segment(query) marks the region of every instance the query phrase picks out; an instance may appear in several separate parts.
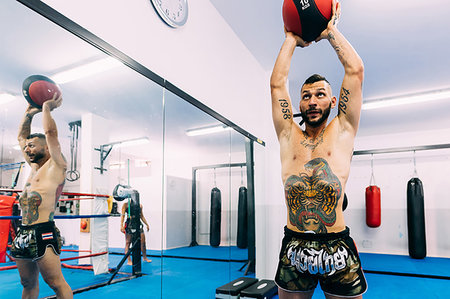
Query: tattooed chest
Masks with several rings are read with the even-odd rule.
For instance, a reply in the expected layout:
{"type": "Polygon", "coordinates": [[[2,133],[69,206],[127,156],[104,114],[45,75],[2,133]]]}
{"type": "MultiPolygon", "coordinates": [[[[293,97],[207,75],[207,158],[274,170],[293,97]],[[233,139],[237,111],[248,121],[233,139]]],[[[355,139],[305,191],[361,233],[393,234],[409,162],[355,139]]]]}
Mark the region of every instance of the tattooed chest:
{"type": "Polygon", "coordinates": [[[296,226],[301,231],[313,231],[317,233],[327,233],[326,227],[334,225],[336,221],[336,210],[337,202],[341,195],[342,191],[342,187],[338,178],[331,170],[326,160],[322,158],[315,158],[304,165],[306,171],[297,175],[292,175],[287,178],[285,182],[285,194],[289,212],[289,219],[292,225],[296,226]]]}
{"type": "Polygon", "coordinates": [[[25,191],[19,199],[20,206],[22,210],[22,223],[25,224],[29,224],[34,222],[38,220],[39,216],[39,208],[42,203],[42,199],[41,195],[37,192],[33,191],[31,192],[27,192],[25,191]]]}

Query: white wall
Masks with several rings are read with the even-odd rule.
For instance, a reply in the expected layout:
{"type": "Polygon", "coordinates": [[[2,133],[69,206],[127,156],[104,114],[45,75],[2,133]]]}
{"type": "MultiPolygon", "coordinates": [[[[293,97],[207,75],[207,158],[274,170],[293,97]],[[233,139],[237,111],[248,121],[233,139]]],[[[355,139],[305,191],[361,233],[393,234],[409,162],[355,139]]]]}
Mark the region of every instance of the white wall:
{"type": "MultiPolygon", "coordinates": [[[[12,185],[14,181],[19,170],[19,164],[15,165],[7,166],[0,168],[0,186],[6,188],[11,188],[12,185]],[[10,167],[15,167],[13,168],[8,168],[10,167]]],[[[23,171],[25,167],[25,165],[21,165],[22,169],[21,170],[21,174],[19,175],[19,179],[17,183],[18,188],[24,185],[18,184],[22,182],[21,178],[25,177],[24,176],[22,171],[23,171]]],[[[7,165],[5,164],[16,163],[13,161],[3,160],[1,165],[7,165]]]]}
{"type": "MultiPolygon", "coordinates": [[[[161,228],[162,218],[162,172],[162,146],[161,141],[156,140],[152,140],[150,144],[140,146],[142,151],[146,155],[140,156],[136,156],[128,154],[126,148],[113,148],[110,155],[107,159],[109,163],[115,163],[120,162],[124,163],[123,168],[109,169],[105,174],[108,178],[108,186],[110,195],[114,188],[117,184],[128,184],[134,189],[138,191],[140,196],[140,202],[143,207],[143,213],[150,227],[150,232],[145,231],[146,237],[146,248],[149,250],[160,250],[162,245],[162,232],[161,228]],[[143,160],[150,161],[149,165],[145,167],[139,167],[135,164],[136,160],[143,160]],[[128,160],[130,161],[128,166],[128,160]]],[[[120,232],[120,217],[111,217],[109,226],[110,232],[110,237],[109,246],[113,248],[123,248],[125,244],[124,234],[120,232]]],[[[118,212],[122,213],[122,206],[126,201],[118,202],[118,212]]]]}
{"type": "Polygon", "coordinates": [[[283,183],[281,177],[281,167],[278,142],[275,138],[275,140],[267,144],[264,150],[255,145],[255,206],[256,212],[255,216],[256,228],[256,277],[263,279],[273,279],[277,270],[279,252],[283,235],[283,228],[286,224],[287,219],[283,183]]]}
{"type": "MultiPolygon", "coordinates": [[[[408,255],[406,188],[408,180],[413,177],[414,169],[414,152],[403,152],[399,153],[373,155],[375,184],[381,188],[381,226],[377,228],[370,228],[365,225],[365,188],[369,185],[371,172],[371,155],[354,156],[346,191],[349,201],[348,209],[345,214],[348,225],[360,251],[367,252],[408,255]]],[[[450,227],[444,224],[450,215],[450,205],[446,188],[450,183],[450,149],[445,149],[425,151],[417,151],[415,155],[417,176],[423,183],[424,191],[427,246],[427,256],[450,257],[450,240],[444,236],[450,235],[450,227]]],[[[371,149],[414,146],[419,145],[444,144],[450,142],[450,129],[441,129],[443,130],[415,132],[378,136],[372,136],[357,138],[355,149],[371,149]]]]}
{"type": "Polygon", "coordinates": [[[191,243],[191,226],[192,204],[191,196],[192,184],[192,180],[171,176],[165,176],[164,208],[163,237],[163,250],[181,247],[188,247],[191,243]]]}

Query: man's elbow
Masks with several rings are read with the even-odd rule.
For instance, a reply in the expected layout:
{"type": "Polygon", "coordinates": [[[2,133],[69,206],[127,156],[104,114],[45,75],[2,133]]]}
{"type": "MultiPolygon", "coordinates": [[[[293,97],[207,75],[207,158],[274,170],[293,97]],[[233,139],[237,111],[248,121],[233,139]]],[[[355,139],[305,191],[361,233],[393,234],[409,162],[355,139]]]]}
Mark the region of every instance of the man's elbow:
{"type": "Polygon", "coordinates": [[[270,79],[270,86],[271,90],[284,88],[286,83],[286,79],[284,77],[277,75],[272,74],[271,78],[270,79]]]}
{"type": "Polygon", "coordinates": [[[58,133],[56,129],[48,129],[44,131],[45,136],[48,137],[53,137],[57,138],[58,137],[58,133]]]}
{"type": "Polygon", "coordinates": [[[29,136],[30,135],[25,136],[25,135],[20,134],[17,136],[17,140],[19,144],[20,145],[22,146],[26,144],[26,141],[29,136]]]}
{"type": "Polygon", "coordinates": [[[364,65],[362,61],[361,60],[351,66],[346,70],[347,74],[356,78],[360,81],[362,82],[364,78],[364,65]]]}

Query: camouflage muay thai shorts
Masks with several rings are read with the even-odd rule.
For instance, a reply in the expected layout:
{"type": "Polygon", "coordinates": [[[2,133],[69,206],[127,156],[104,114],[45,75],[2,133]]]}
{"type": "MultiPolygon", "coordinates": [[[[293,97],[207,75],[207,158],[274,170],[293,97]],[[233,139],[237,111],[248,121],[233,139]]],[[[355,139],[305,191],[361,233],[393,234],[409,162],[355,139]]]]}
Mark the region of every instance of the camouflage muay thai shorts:
{"type": "Polygon", "coordinates": [[[47,247],[51,246],[55,254],[59,255],[61,251],[62,241],[61,242],[60,232],[53,221],[42,223],[26,226],[20,226],[15,239],[14,240],[11,247],[11,253],[14,258],[23,259],[30,259],[34,261],[44,256],[47,247]]]}
{"type": "Polygon", "coordinates": [[[349,235],[349,227],[338,233],[319,234],[309,233],[300,233],[290,230],[285,226],[285,235],[282,242],[282,246],[280,254],[280,258],[275,281],[280,288],[288,292],[308,292],[314,290],[319,282],[323,291],[331,295],[351,297],[358,296],[364,293],[368,287],[361,267],[361,264],[357,250],[353,240],[349,235]]]}

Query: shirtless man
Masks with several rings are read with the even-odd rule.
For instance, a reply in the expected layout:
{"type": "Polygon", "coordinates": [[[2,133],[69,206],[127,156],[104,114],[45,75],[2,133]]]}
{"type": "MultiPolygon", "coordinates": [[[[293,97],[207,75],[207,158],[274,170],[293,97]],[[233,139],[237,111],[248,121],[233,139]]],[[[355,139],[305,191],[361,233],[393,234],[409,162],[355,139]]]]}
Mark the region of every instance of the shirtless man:
{"type": "Polygon", "coordinates": [[[337,99],[332,94],[331,86],[323,76],[313,75],[306,80],[301,89],[300,111],[306,126],[304,131],[294,123],[290,97],[286,84],[292,58],[295,48],[309,46],[299,37],[288,31],[275,64],[271,78],[272,113],[275,128],[280,145],[282,176],[284,185],[288,217],[281,249],[279,263],[275,280],[279,288],[279,298],[311,298],[319,280],[326,298],[361,298],[367,287],[357,250],[345,224],[342,208],[345,187],[349,174],[355,136],[358,128],[362,103],[363,62],[351,45],[337,29],[336,24],[340,14],[340,6],[333,0],[333,16],[327,27],[316,41],[326,39],[331,44],[344,68],[345,73],[341,87],[338,108],[338,115],[327,125],[330,110],[337,105],[337,99]]]}
{"type": "Polygon", "coordinates": [[[60,106],[62,102],[62,97],[57,98],[55,94],[51,100],[46,101],[41,110],[29,105],[19,128],[18,140],[25,159],[32,169],[19,201],[22,211],[22,223],[11,248],[11,252],[15,258],[23,287],[22,298],[38,298],[39,292],[38,276],[40,272],[45,282],[55,291],[57,298],[73,298],[72,290],[63,277],[61,270],[60,256],[61,242],[60,234],[53,220],[55,208],[64,184],[66,167],[66,162],[62,154],[58,138],[56,125],[50,113],[54,109],[60,106]],[[33,116],[42,111],[43,126],[45,134],[30,134],[30,129],[33,116]]]}

